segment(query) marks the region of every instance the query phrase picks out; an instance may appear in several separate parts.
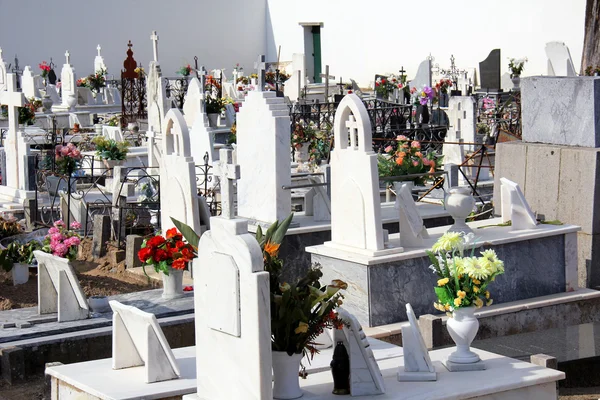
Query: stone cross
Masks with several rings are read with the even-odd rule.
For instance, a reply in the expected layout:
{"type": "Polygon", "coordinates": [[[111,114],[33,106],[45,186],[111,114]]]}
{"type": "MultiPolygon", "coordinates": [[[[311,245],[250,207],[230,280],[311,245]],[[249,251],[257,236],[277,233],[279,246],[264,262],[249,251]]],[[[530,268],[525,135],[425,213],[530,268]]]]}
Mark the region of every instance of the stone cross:
{"type": "Polygon", "coordinates": [[[101,48],[100,44],[98,44],[97,49],[98,53],[98,57],[101,57],[101,48]]]}
{"type": "Polygon", "coordinates": [[[331,79],[335,80],[335,76],[329,75],[329,65],[326,65],[326,70],[325,74],[320,74],[321,79],[322,78],[325,78],[325,102],[328,102],[329,96],[329,79],[331,79]]]}
{"type": "Polygon", "coordinates": [[[67,50],[65,54],[66,60],[66,64],[70,64],[70,54],[68,50],[67,50]]]}
{"type": "Polygon", "coordinates": [[[154,61],[157,62],[158,62],[158,40],[159,38],[156,31],[153,31],[150,38],[153,42],[153,47],[154,61]]]}
{"type": "Polygon", "coordinates": [[[2,60],[2,48],[0,48],[0,60],[2,60]]]}
{"type": "Polygon", "coordinates": [[[258,78],[257,81],[257,85],[259,87],[254,90],[259,91],[261,92],[264,91],[265,81],[265,69],[266,71],[265,55],[260,55],[255,63],[254,62],[254,67],[257,71],[258,78]]]}
{"type": "Polygon", "coordinates": [[[7,186],[14,187],[19,187],[18,176],[18,160],[16,156],[17,152],[17,139],[19,107],[23,107],[26,103],[26,99],[22,92],[17,91],[16,74],[7,74],[7,90],[0,93],[0,104],[8,105],[8,125],[9,127],[7,139],[5,143],[5,148],[7,156],[7,171],[5,171],[6,182],[2,182],[7,186]],[[12,163],[8,158],[14,158],[12,163]]]}
{"type": "Polygon", "coordinates": [[[345,124],[345,126],[349,129],[351,146],[352,148],[356,148],[357,146],[357,136],[356,136],[359,128],[359,124],[357,123],[356,118],[352,115],[351,114],[345,124]]]}
{"type": "Polygon", "coordinates": [[[221,199],[221,216],[227,219],[234,219],[234,182],[238,179],[240,179],[240,166],[233,164],[233,155],[232,150],[226,149],[220,149],[220,159],[215,166],[214,169],[215,174],[220,177],[221,199]]]}

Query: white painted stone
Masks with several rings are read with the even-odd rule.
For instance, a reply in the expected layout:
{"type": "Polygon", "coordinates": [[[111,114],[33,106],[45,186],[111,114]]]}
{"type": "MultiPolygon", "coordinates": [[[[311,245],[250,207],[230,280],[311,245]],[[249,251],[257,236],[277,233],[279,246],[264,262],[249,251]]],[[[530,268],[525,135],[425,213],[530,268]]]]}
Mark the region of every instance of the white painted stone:
{"type": "Polygon", "coordinates": [[[537,220],[518,184],[505,178],[500,178],[501,184],[501,210],[503,222],[511,221],[511,230],[517,230],[532,229],[537,226],[537,220]]]}
{"type": "Polygon", "coordinates": [[[0,47],[0,92],[7,90],[7,67],[5,62],[2,57],[2,50],[0,47]]]}
{"type": "Polygon", "coordinates": [[[173,226],[171,216],[193,228],[195,232],[200,232],[199,208],[196,187],[195,165],[191,153],[189,132],[185,121],[180,111],[172,108],[165,117],[165,131],[162,142],[163,146],[160,169],[161,193],[161,227],[164,232],[173,226]]]}
{"type": "Polygon", "coordinates": [[[419,247],[423,245],[423,239],[429,237],[427,230],[424,225],[423,220],[418,211],[416,205],[412,196],[412,192],[409,186],[400,182],[395,182],[394,186],[396,193],[395,209],[397,209],[399,214],[399,229],[400,245],[403,247],[419,247]]]}
{"type": "Polygon", "coordinates": [[[377,156],[372,149],[372,137],[371,126],[365,106],[357,95],[351,94],[343,98],[336,111],[334,125],[334,138],[335,148],[331,155],[331,209],[332,241],[324,243],[326,246],[340,248],[348,251],[373,255],[402,251],[402,248],[385,248],[384,244],[381,217],[381,211],[377,165],[377,156]]]}
{"type": "Polygon", "coordinates": [[[356,317],[343,309],[338,309],[338,314],[345,324],[343,328],[334,330],[334,343],[342,341],[348,353],[350,362],[350,391],[352,396],[360,396],[382,394],[386,393],[385,384],[381,372],[368,342],[366,335],[356,317]]]}
{"type": "Polygon", "coordinates": [[[68,259],[54,256],[40,251],[35,251],[34,254],[38,262],[38,314],[58,313],[58,322],[64,322],[89,318],[89,307],[76,275],[68,259]]]}
{"type": "Polygon", "coordinates": [[[97,72],[101,70],[106,70],[107,68],[105,64],[104,60],[101,54],[101,47],[99,43],[96,49],[97,49],[97,54],[94,60],[94,72],[97,72]]]}
{"type": "Polygon", "coordinates": [[[219,162],[217,164],[214,168],[214,174],[219,177],[221,192],[221,204],[222,216],[229,219],[233,218],[235,214],[234,184],[236,180],[240,178],[240,166],[233,164],[233,157],[232,150],[226,149],[221,149],[219,162]]]}
{"type": "Polygon", "coordinates": [[[234,106],[231,104],[227,104],[225,107],[226,125],[227,127],[231,127],[236,121],[236,114],[234,106]]]}
{"type": "Polygon", "coordinates": [[[34,80],[34,75],[32,71],[30,66],[26,66],[23,71],[21,78],[21,86],[23,94],[25,95],[27,99],[34,98],[38,99],[42,97],[41,96],[39,90],[36,88],[34,80]]]}
{"type": "Polygon", "coordinates": [[[17,286],[18,285],[27,283],[29,279],[29,269],[30,265],[18,263],[14,263],[11,271],[13,286],[17,286]]]}
{"type": "Polygon", "coordinates": [[[108,139],[111,139],[117,141],[123,141],[124,137],[120,126],[115,126],[103,125],[102,128],[102,135],[108,139]]]}
{"type": "Polygon", "coordinates": [[[145,365],[145,382],[150,383],[179,378],[181,374],[175,358],[154,314],[142,311],[135,307],[125,305],[113,300],[109,302],[113,315],[112,350],[112,369],[121,369],[145,365]]]}
{"type": "Polygon", "coordinates": [[[93,95],[92,91],[89,88],[85,87],[77,87],[77,92],[78,104],[81,105],[96,105],[96,99],[93,95]]]}
{"type": "Polygon", "coordinates": [[[509,91],[513,89],[514,85],[510,76],[510,72],[506,72],[501,75],[501,88],[505,91],[509,91]]]}
{"type": "Polygon", "coordinates": [[[2,184],[12,188],[21,188],[24,184],[19,181],[19,170],[24,168],[18,155],[18,142],[17,138],[18,124],[18,107],[22,107],[26,104],[26,99],[22,92],[17,92],[16,77],[14,74],[7,74],[7,90],[0,93],[0,104],[8,105],[8,119],[9,127],[7,136],[4,143],[6,154],[6,179],[2,184]]]}
{"type": "Polygon", "coordinates": [[[195,324],[197,349],[198,395],[186,396],[185,399],[234,399],[263,400],[272,398],[272,388],[270,327],[269,276],[264,270],[262,252],[253,235],[247,233],[247,220],[212,217],[211,229],[203,234],[200,240],[197,259],[193,263],[194,274],[195,324]],[[239,288],[239,304],[232,299],[225,301],[223,297],[217,298],[212,297],[220,293],[224,296],[229,296],[239,288]],[[218,275],[218,282],[213,278],[220,268],[228,272],[218,275]],[[236,376],[236,384],[231,384],[231,376],[236,376]]]}
{"type": "Polygon", "coordinates": [[[301,93],[303,88],[306,83],[305,70],[305,59],[304,54],[300,53],[294,53],[292,56],[291,74],[290,78],[284,87],[284,95],[290,99],[290,100],[295,101],[301,97],[301,93]]]}
{"type": "Polygon", "coordinates": [[[432,63],[430,59],[425,59],[427,60],[422,61],[419,66],[415,78],[410,81],[410,87],[414,87],[420,90],[424,85],[431,87],[432,85],[432,73],[431,71],[432,63]]]}
{"type": "Polygon", "coordinates": [[[569,50],[565,43],[554,41],[546,44],[545,51],[548,61],[548,69],[547,76],[571,76],[573,77],[578,76],[575,69],[569,50]]]}
{"type": "Polygon", "coordinates": [[[284,219],[291,213],[291,196],[289,190],[284,190],[282,186],[291,184],[290,153],[290,125],[289,110],[283,98],[277,98],[275,92],[250,92],[237,115],[237,161],[242,170],[241,178],[238,182],[238,215],[250,219],[268,223],[284,219]]]}
{"type": "Polygon", "coordinates": [[[183,108],[184,117],[188,127],[193,127],[196,121],[204,112],[204,105],[205,95],[202,84],[198,78],[193,77],[189,83],[183,108]]]}
{"type": "Polygon", "coordinates": [[[422,336],[418,323],[411,305],[407,302],[406,308],[409,324],[409,326],[402,326],[402,335],[404,358],[404,368],[399,368],[398,373],[398,381],[435,381],[437,378],[437,374],[422,336]]]}
{"type": "Polygon", "coordinates": [[[166,83],[162,76],[161,68],[157,61],[150,62],[149,71],[147,79],[147,89],[148,111],[148,127],[158,133],[162,133],[162,122],[167,111],[166,83]]]}
{"type": "MultiPolygon", "coordinates": [[[[312,213],[314,221],[331,221],[331,201],[329,196],[325,187],[322,186],[318,186],[313,188],[314,193],[312,199],[312,213]]],[[[309,182],[314,183],[322,183],[321,179],[317,177],[309,177],[309,182]]]]}
{"type": "Polygon", "coordinates": [[[61,102],[61,100],[55,85],[49,84],[48,84],[46,88],[46,92],[49,96],[53,102],[53,106],[55,105],[59,105],[61,102]]]}
{"type": "Polygon", "coordinates": [[[77,99],[77,94],[76,77],[74,68],[70,64],[70,56],[68,50],[65,55],[66,57],[66,62],[63,66],[61,73],[61,85],[62,107],[69,108],[68,102],[69,95],[75,96],[77,99]]]}

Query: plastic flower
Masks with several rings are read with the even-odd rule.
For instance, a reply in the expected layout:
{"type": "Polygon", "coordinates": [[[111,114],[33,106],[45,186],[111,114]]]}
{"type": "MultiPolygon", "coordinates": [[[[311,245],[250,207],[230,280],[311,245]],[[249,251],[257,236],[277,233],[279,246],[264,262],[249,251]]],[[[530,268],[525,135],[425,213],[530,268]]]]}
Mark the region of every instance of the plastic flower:
{"type": "Polygon", "coordinates": [[[462,303],[462,299],[460,298],[456,298],[455,297],[454,302],[455,307],[459,307],[462,303]]]}
{"type": "Polygon", "coordinates": [[[182,270],[184,270],[187,264],[185,260],[183,258],[179,258],[181,259],[174,260],[171,266],[172,266],[173,269],[182,270]]]}
{"type": "Polygon", "coordinates": [[[457,291],[457,295],[460,299],[464,299],[466,296],[466,292],[464,291],[459,291],[461,290],[457,291]]]}
{"type": "Polygon", "coordinates": [[[153,249],[149,247],[144,247],[138,251],[138,257],[141,262],[144,263],[151,257],[152,257],[153,249]]]}
{"type": "Polygon", "coordinates": [[[437,282],[438,286],[440,286],[440,287],[445,285],[449,282],[449,278],[442,278],[444,279],[439,279],[437,282]]]}
{"type": "Polygon", "coordinates": [[[270,255],[272,257],[276,256],[278,253],[278,249],[279,251],[280,244],[270,242],[269,240],[265,245],[264,247],[264,251],[270,255]]]}
{"type": "Polygon", "coordinates": [[[484,264],[481,259],[474,257],[466,257],[464,260],[463,267],[464,271],[470,278],[480,280],[486,279],[490,275],[489,271],[484,264]]]}
{"type": "Polygon", "coordinates": [[[75,221],[73,221],[70,225],[71,229],[79,229],[81,228],[81,224],[79,222],[75,221]]]}
{"type": "Polygon", "coordinates": [[[480,299],[482,298],[476,298],[474,302],[475,306],[478,308],[479,308],[483,307],[483,303],[484,304],[482,300],[480,299]]]}
{"type": "Polygon", "coordinates": [[[164,244],[165,242],[165,238],[159,235],[153,237],[147,241],[146,245],[153,248],[158,247],[164,244]]]}
{"type": "Polygon", "coordinates": [[[156,263],[157,262],[163,261],[167,259],[169,255],[167,251],[163,249],[156,249],[156,250],[153,255],[153,259],[156,263]]]}
{"type": "Polygon", "coordinates": [[[166,238],[168,239],[181,240],[182,238],[182,234],[177,230],[178,229],[174,227],[172,228],[167,230],[166,234],[166,238]]]}
{"type": "Polygon", "coordinates": [[[480,288],[477,286],[473,286],[473,291],[474,293],[478,293],[480,292],[480,288]]]}
{"type": "Polygon", "coordinates": [[[486,291],[485,294],[486,299],[490,299],[491,294],[490,293],[489,291],[486,291]]]}
{"type": "Polygon", "coordinates": [[[489,299],[486,304],[487,306],[491,306],[493,303],[493,299],[489,299]]]}
{"type": "Polygon", "coordinates": [[[308,331],[309,325],[306,323],[301,321],[298,326],[294,331],[297,334],[301,333],[305,333],[308,331]]]}
{"type": "Polygon", "coordinates": [[[432,249],[434,252],[458,250],[463,241],[462,237],[462,233],[458,232],[445,232],[439,240],[433,245],[432,249]]]}

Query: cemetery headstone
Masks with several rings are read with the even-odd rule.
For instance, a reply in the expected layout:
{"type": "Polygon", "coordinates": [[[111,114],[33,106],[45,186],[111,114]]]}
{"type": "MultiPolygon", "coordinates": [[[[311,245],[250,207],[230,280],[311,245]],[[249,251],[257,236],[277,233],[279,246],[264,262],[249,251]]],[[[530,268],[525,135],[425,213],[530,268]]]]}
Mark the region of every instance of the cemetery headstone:
{"type": "Polygon", "coordinates": [[[61,82],[62,102],[62,106],[70,110],[72,105],[76,104],[77,94],[76,78],[75,71],[70,62],[70,54],[68,50],[65,54],[66,62],[63,66],[61,73],[61,82]],[[75,97],[75,103],[70,103],[70,98],[75,97]]]}
{"type": "Polygon", "coordinates": [[[547,72],[548,76],[570,76],[575,77],[577,75],[570,53],[569,48],[562,42],[558,42],[550,42],[546,44],[545,51],[548,61],[548,70],[547,72]]]}
{"type": "Polygon", "coordinates": [[[405,247],[418,247],[423,245],[423,239],[429,237],[427,230],[423,224],[423,220],[419,213],[413,198],[410,186],[400,183],[395,183],[396,195],[395,209],[399,211],[399,224],[400,246],[405,247]]]}
{"type": "Polygon", "coordinates": [[[511,221],[511,230],[517,230],[532,229],[537,226],[537,220],[535,215],[531,209],[523,193],[518,184],[505,178],[500,178],[501,186],[501,210],[503,222],[511,221]]]}
{"type": "Polygon", "coordinates": [[[404,368],[400,367],[397,374],[398,381],[433,381],[437,380],[437,373],[431,360],[417,321],[415,314],[410,303],[406,303],[406,309],[409,325],[402,327],[402,334],[403,356],[404,368]]]}
{"type": "Polygon", "coordinates": [[[304,54],[300,53],[294,53],[292,56],[292,66],[291,64],[292,71],[291,76],[288,83],[284,86],[284,95],[293,101],[298,100],[301,96],[302,88],[306,82],[305,73],[304,58],[304,54]]]}
{"type": "Polygon", "coordinates": [[[27,99],[34,98],[38,99],[41,98],[40,91],[35,87],[34,77],[30,66],[26,66],[21,77],[21,85],[23,94],[25,95],[27,99]]]}
{"type": "Polygon", "coordinates": [[[4,143],[4,147],[6,152],[6,171],[5,176],[6,180],[2,182],[6,187],[19,188],[23,187],[24,183],[20,182],[19,177],[19,172],[23,167],[18,156],[18,142],[17,138],[18,124],[18,108],[25,106],[26,100],[22,92],[17,92],[16,76],[13,74],[7,74],[7,90],[0,93],[0,104],[8,105],[8,120],[9,128],[7,137],[4,143]]]}
{"type": "Polygon", "coordinates": [[[0,92],[7,90],[7,75],[6,64],[3,59],[2,56],[2,50],[0,47],[0,92]]]}
{"type": "Polygon", "coordinates": [[[174,379],[180,376],[179,367],[171,349],[154,314],[142,311],[135,307],[125,305],[113,300],[109,302],[113,315],[112,354],[112,369],[121,369],[145,365],[145,382],[150,383],[174,379]]]}
{"type": "Polygon", "coordinates": [[[350,363],[350,392],[351,396],[362,396],[383,394],[386,392],[384,379],[379,368],[362,327],[354,315],[342,309],[338,309],[338,315],[345,323],[342,329],[334,329],[334,343],[342,341],[347,350],[350,363]]]}
{"type": "Polygon", "coordinates": [[[486,59],[479,63],[481,82],[481,91],[498,91],[501,87],[501,82],[500,78],[501,74],[501,49],[493,49],[486,59]]]}
{"type": "Polygon", "coordinates": [[[190,138],[189,131],[184,118],[180,111],[172,108],[165,117],[165,130],[162,141],[163,147],[160,170],[161,194],[161,228],[164,232],[173,226],[172,217],[192,227],[196,232],[200,232],[199,208],[196,187],[195,163],[191,153],[190,138]]]}
{"type": "Polygon", "coordinates": [[[428,58],[420,63],[415,78],[410,81],[410,86],[419,89],[423,88],[424,85],[431,87],[432,85],[432,70],[431,72],[432,64],[432,60],[428,58]]]}
{"type": "MultiPolygon", "coordinates": [[[[444,140],[443,150],[444,162],[459,165],[464,163],[466,155],[476,150],[477,135],[476,134],[476,103],[472,96],[452,96],[449,100],[448,114],[449,122],[449,128],[444,140]]],[[[480,179],[484,180],[489,178],[489,172],[487,168],[481,168],[480,173],[480,179]]],[[[477,171],[473,169],[463,168],[463,171],[474,177],[477,171]]],[[[461,173],[459,177],[461,183],[466,183],[464,178],[461,173]]]]}
{"type": "Polygon", "coordinates": [[[94,61],[94,72],[107,69],[103,58],[101,54],[101,47],[99,43],[96,49],[97,49],[97,54],[94,61]]]}
{"type": "Polygon", "coordinates": [[[34,255],[38,262],[38,314],[58,313],[58,322],[74,321],[88,318],[89,314],[89,307],[85,296],[75,273],[68,259],[54,256],[50,254],[35,250],[34,255]]]}
{"type": "MultiPolygon", "coordinates": [[[[197,166],[204,164],[204,157],[208,152],[208,162],[210,166],[219,158],[214,147],[214,137],[204,106],[205,93],[202,89],[202,84],[198,78],[194,77],[190,80],[185,101],[183,107],[184,117],[188,125],[191,129],[190,138],[191,154],[197,166]]],[[[206,77],[202,74],[202,78],[206,77]]]]}
{"type": "Polygon", "coordinates": [[[260,92],[264,91],[265,85],[265,73],[266,68],[265,57],[264,55],[259,55],[258,60],[254,63],[254,67],[257,71],[258,78],[257,81],[257,86],[255,90],[260,92]]]}
{"type": "Polygon", "coordinates": [[[275,92],[249,92],[237,116],[237,160],[243,172],[238,184],[238,215],[252,220],[270,224],[277,220],[283,220],[288,216],[291,210],[291,193],[282,186],[291,186],[290,147],[290,124],[289,109],[284,99],[276,96],[275,92]]]}
{"type": "MultiPolygon", "coordinates": [[[[193,265],[196,344],[198,380],[197,394],[185,396],[185,400],[200,399],[214,400],[221,399],[247,399],[263,400],[272,398],[272,372],[270,328],[269,275],[264,269],[262,250],[254,237],[247,230],[247,221],[243,219],[232,219],[231,207],[222,217],[211,217],[211,229],[201,236],[198,251],[198,256],[193,265]],[[231,376],[236,376],[236,384],[231,385],[231,376]]],[[[221,184],[228,186],[228,192],[233,193],[233,179],[224,179],[221,184]]],[[[263,93],[253,92],[259,97],[263,93]]]]}
{"type": "Polygon", "coordinates": [[[335,148],[331,155],[331,210],[332,240],[324,245],[374,256],[402,251],[401,248],[385,248],[382,226],[377,161],[377,155],[373,152],[371,124],[366,108],[358,96],[351,94],[344,97],[337,108],[333,127],[335,148]]]}

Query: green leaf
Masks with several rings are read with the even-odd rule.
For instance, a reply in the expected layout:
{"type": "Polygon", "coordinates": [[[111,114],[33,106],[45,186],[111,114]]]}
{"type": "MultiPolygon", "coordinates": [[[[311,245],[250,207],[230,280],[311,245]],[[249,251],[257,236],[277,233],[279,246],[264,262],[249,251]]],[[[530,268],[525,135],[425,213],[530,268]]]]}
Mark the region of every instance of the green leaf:
{"type": "Polygon", "coordinates": [[[262,229],[260,225],[258,225],[257,228],[255,237],[256,237],[257,242],[260,244],[263,238],[263,234],[262,229]]]}
{"type": "Polygon", "coordinates": [[[278,226],[279,226],[279,221],[275,221],[268,229],[265,235],[265,242],[266,242],[270,241],[272,237],[274,232],[276,231],[278,226]]]}
{"type": "Polygon", "coordinates": [[[435,287],[434,289],[440,303],[453,305],[454,300],[449,294],[445,287],[435,287]]]}
{"type": "Polygon", "coordinates": [[[192,228],[188,225],[172,217],[171,218],[173,223],[182,234],[186,241],[196,248],[198,247],[199,242],[200,238],[192,228]]]}
{"type": "Polygon", "coordinates": [[[280,223],[273,235],[270,242],[280,244],[285,236],[286,233],[292,221],[294,215],[292,212],[285,220],[280,223]]]}

